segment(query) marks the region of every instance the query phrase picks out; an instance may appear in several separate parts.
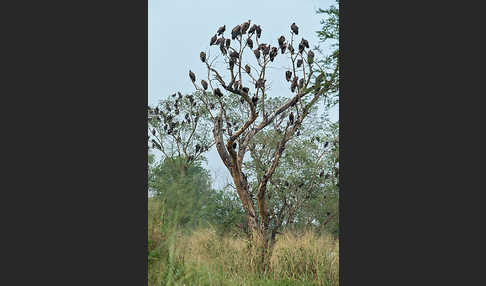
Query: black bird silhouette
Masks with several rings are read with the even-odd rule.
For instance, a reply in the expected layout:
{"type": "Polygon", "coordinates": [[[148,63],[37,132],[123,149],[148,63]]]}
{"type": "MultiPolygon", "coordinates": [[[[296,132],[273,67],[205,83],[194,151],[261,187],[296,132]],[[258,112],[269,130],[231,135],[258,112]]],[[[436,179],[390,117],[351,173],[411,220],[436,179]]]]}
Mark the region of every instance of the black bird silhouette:
{"type": "Polygon", "coordinates": [[[292,111],[289,115],[289,120],[291,125],[293,125],[294,121],[294,115],[292,111]]]}
{"type": "Polygon", "coordinates": [[[303,62],[302,58],[301,60],[300,58],[297,62],[297,66],[298,68],[302,66],[303,62]]]}
{"type": "Polygon", "coordinates": [[[295,22],[291,25],[291,29],[294,34],[298,35],[298,27],[295,23],[295,22]]]}
{"type": "Polygon", "coordinates": [[[270,59],[273,63],[274,58],[278,55],[278,48],[276,47],[272,47],[270,53],[270,59]]]}
{"type": "Polygon", "coordinates": [[[302,90],[304,83],[304,78],[303,78],[299,80],[299,88],[301,88],[302,90]]]}
{"type": "Polygon", "coordinates": [[[247,43],[251,50],[252,48],[253,50],[253,42],[251,38],[248,38],[247,41],[247,43]]]}
{"type": "Polygon", "coordinates": [[[223,95],[219,88],[217,88],[214,90],[214,94],[219,97],[222,97],[223,95]]]}
{"type": "Polygon", "coordinates": [[[235,148],[236,150],[237,144],[235,141],[232,146],[234,150],[235,148]]]}
{"type": "Polygon", "coordinates": [[[260,57],[260,51],[258,48],[253,51],[255,56],[256,56],[257,59],[261,58],[260,57]]]}
{"type": "Polygon", "coordinates": [[[328,146],[329,142],[325,142],[324,147],[325,148],[328,146]]]}
{"type": "Polygon", "coordinates": [[[233,52],[229,52],[231,53],[229,54],[231,58],[236,58],[234,59],[239,58],[239,53],[235,51],[231,51],[233,52]]]}
{"type": "Polygon", "coordinates": [[[287,47],[291,54],[295,53],[294,52],[294,49],[292,45],[289,43],[288,46],[289,47],[287,47]]]}
{"type": "Polygon", "coordinates": [[[154,128],[152,131],[153,136],[155,136],[156,132],[154,128]]]}
{"type": "Polygon", "coordinates": [[[195,74],[190,70],[189,73],[190,78],[192,81],[193,82],[197,81],[196,80],[195,74]]]}
{"type": "Polygon", "coordinates": [[[309,48],[309,44],[308,41],[303,38],[302,37],[301,42],[306,48],[309,48]]]}
{"type": "Polygon", "coordinates": [[[238,25],[234,27],[231,32],[232,38],[233,40],[236,39],[237,36],[241,34],[241,27],[242,26],[238,25]]]}
{"type": "Polygon", "coordinates": [[[286,80],[289,81],[290,81],[292,74],[292,72],[290,71],[286,71],[285,76],[286,76],[286,80]]]}
{"type": "Polygon", "coordinates": [[[263,50],[263,55],[265,56],[269,54],[270,53],[270,49],[271,49],[270,45],[266,45],[264,49],[263,50]]]}
{"type": "Polygon", "coordinates": [[[176,96],[176,93],[175,93],[170,96],[174,97],[176,96]]]}
{"type": "Polygon", "coordinates": [[[249,90],[249,88],[247,87],[243,87],[242,90],[245,94],[248,94],[249,90]]]}
{"type": "Polygon", "coordinates": [[[251,33],[255,32],[256,28],[257,30],[257,25],[255,24],[253,24],[248,31],[248,33],[251,33]]]}
{"type": "Polygon", "coordinates": [[[251,70],[250,66],[247,64],[245,66],[245,70],[249,75],[251,71],[251,70]]]}
{"type": "Polygon", "coordinates": [[[258,99],[258,97],[254,96],[253,95],[252,100],[253,104],[255,105],[257,103],[258,99]]]}
{"type": "Polygon", "coordinates": [[[291,91],[294,92],[296,87],[297,87],[298,77],[294,77],[292,81],[291,87],[291,91]]]}
{"type": "Polygon", "coordinates": [[[201,80],[201,85],[203,86],[204,90],[207,90],[208,86],[208,84],[205,80],[201,80]]]}
{"type": "Polygon", "coordinates": [[[255,84],[255,88],[264,88],[264,87],[266,80],[262,78],[261,78],[257,80],[255,84]]]}
{"type": "Polygon", "coordinates": [[[217,39],[217,35],[215,35],[211,38],[210,43],[210,45],[214,45],[216,43],[217,39]]]}
{"type": "Polygon", "coordinates": [[[235,62],[236,64],[236,59],[234,58],[230,58],[229,63],[229,64],[231,71],[234,67],[235,62]]]}
{"type": "Polygon", "coordinates": [[[312,50],[309,50],[308,53],[308,60],[309,64],[312,64],[314,59],[314,55],[315,56],[312,50]]]}
{"type": "Polygon", "coordinates": [[[248,29],[250,26],[250,20],[247,20],[249,21],[243,23],[241,26],[241,34],[245,34],[248,29]]]}
{"type": "Polygon", "coordinates": [[[224,56],[225,55],[227,54],[227,50],[225,49],[224,45],[220,45],[220,50],[224,56]]]}
{"type": "Polygon", "coordinates": [[[259,24],[258,26],[257,24],[256,31],[257,38],[260,38],[261,36],[262,30],[259,24]]]}
{"type": "Polygon", "coordinates": [[[224,32],[226,28],[225,24],[224,26],[219,27],[217,31],[218,36],[224,33],[224,32]]]}
{"type": "Polygon", "coordinates": [[[285,38],[283,35],[279,37],[278,40],[279,46],[281,47],[285,45],[285,38]]]}
{"type": "Polygon", "coordinates": [[[181,99],[182,99],[183,96],[182,95],[179,91],[178,94],[178,98],[181,99]]]}
{"type": "Polygon", "coordinates": [[[286,50],[286,45],[284,45],[280,47],[282,55],[283,54],[284,54],[286,50]]]}
{"type": "Polygon", "coordinates": [[[203,63],[206,61],[206,56],[205,52],[202,51],[200,54],[200,58],[203,63]]]}
{"type": "Polygon", "coordinates": [[[231,42],[232,41],[228,38],[229,39],[226,39],[225,45],[226,43],[226,48],[229,49],[231,42]]]}
{"type": "Polygon", "coordinates": [[[298,47],[299,49],[299,53],[302,53],[304,51],[305,47],[301,42],[298,47]]]}
{"type": "Polygon", "coordinates": [[[223,37],[219,38],[218,38],[215,44],[218,45],[223,45],[224,47],[225,42],[225,38],[223,37]]]}

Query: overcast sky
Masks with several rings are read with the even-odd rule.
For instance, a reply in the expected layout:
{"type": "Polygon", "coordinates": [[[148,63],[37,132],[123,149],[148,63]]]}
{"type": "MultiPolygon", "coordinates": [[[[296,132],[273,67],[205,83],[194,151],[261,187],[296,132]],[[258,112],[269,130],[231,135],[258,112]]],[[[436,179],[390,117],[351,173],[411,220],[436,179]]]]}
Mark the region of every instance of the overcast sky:
{"type": "MultiPolygon", "coordinates": [[[[276,1],[254,0],[241,1],[227,0],[215,0],[207,1],[185,0],[170,1],[158,0],[148,0],[148,105],[154,105],[161,99],[179,90],[184,94],[195,92],[188,75],[190,69],[197,75],[203,74],[205,67],[200,61],[199,56],[200,51],[208,51],[210,38],[214,35],[219,26],[226,25],[225,37],[233,27],[250,19],[252,23],[262,25],[262,41],[277,46],[277,38],[283,34],[288,38],[291,24],[295,22],[299,27],[298,39],[303,36],[313,46],[318,43],[316,31],[321,29],[320,21],[322,17],[314,12],[319,8],[327,8],[331,5],[335,5],[335,0],[284,0],[276,1]]],[[[220,187],[230,179],[229,173],[222,163],[216,151],[212,150],[207,154],[208,162],[208,168],[216,181],[214,187],[220,187]]],[[[284,67],[279,67],[276,60],[274,76],[269,79],[273,84],[271,92],[289,95],[288,86],[279,83],[283,80],[284,67]]],[[[331,113],[331,119],[337,120],[338,116],[337,107],[331,113]]],[[[211,51],[215,54],[218,49],[214,47],[211,51]]]]}

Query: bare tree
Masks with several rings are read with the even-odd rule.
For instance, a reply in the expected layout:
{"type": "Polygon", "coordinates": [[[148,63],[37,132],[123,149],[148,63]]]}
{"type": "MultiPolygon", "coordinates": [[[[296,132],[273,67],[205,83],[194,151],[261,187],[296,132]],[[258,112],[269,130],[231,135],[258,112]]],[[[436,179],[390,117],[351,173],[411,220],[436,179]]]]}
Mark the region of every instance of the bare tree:
{"type": "Polygon", "coordinates": [[[194,73],[190,71],[189,76],[213,124],[212,134],[218,154],[231,175],[237,192],[245,211],[252,238],[263,243],[263,249],[267,249],[271,214],[267,201],[268,186],[276,170],[287,144],[301,127],[304,120],[318,100],[337,90],[339,65],[337,63],[338,51],[331,54],[327,67],[317,64],[314,53],[310,48],[308,41],[303,38],[297,40],[299,29],[295,23],[291,24],[290,37],[281,36],[277,39],[278,47],[261,41],[262,27],[248,21],[232,28],[230,38],[224,38],[225,26],[220,27],[210,41],[210,46],[217,46],[225,64],[225,68],[217,68],[214,60],[201,51],[200,58],[208,70],[200,84],[194,73]],[[281,136],[276,146],[271,152],[270,161],[259,175],[258,184],[252,188],[249,184],[244,164],[245,154],[252,146],[255,136],[264,129],[275,129],[281,136]],[[268,94],[270,87],[268,74],[276,70],[270,68],[279,54],[288,60],[289,68],[281,75],[287,81],[289,90],[286,95],[278,95],[285,100],[276,106],[268,94]],[[254,66],[248,59],[257,60],[254,66]],[[212,110],[211,105],[215,103],[217,107],[212,110]]]}

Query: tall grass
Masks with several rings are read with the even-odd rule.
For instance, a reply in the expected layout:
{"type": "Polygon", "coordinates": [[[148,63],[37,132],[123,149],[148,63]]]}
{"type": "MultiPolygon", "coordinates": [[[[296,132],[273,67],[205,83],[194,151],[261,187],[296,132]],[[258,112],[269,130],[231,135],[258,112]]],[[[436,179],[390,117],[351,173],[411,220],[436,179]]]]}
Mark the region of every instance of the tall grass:
{"type": "Polygon", "coordinates": [[[149,285],[287,285],[339,285],[338,271],[339,261],[339,243],[329,235],[318,235],[309,230],[298,234],[289,232],[279,235],[273,249],[273,253],[269,261],[269,269],[264,273],[258,271],[258,250],[250,246],[250,242],[241,237],[219,235],[212,227],[195,230],[190,233],[184,233],[175,226],[164,220],[163,203],[151,200],[149,204],[149,285]]]}

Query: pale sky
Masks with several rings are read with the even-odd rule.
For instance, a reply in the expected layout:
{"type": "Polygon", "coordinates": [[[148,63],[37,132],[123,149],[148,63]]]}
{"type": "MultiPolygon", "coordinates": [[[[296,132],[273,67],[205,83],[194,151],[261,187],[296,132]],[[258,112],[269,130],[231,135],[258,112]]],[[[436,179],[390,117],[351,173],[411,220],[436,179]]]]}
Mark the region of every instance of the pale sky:
{"type": "MultiPolygon", "coordinates": [[[[321,29],[321,16],[314,12],[319,8],[327,8],[331,5],[336,5],[335,0],[292,0],[271,1],[259,0],[236,1],[232,0],[213,0],[207,1],[185,0],[170,1],[156,0],[148,0],[148,104],[153,106],[161,99],[179,90],[184,94],[194,92],[194,88],[188,76],[189,68],[193,71],[199,80],[205,69],[199,58],[199,52],[209,50],[209,40],[220,26],[226,25],[226,38],[233,27],[250,19],[252,24],[255,23],[262,26],[262,41],[277,46],[277,38],[283,34],[288,38],[291,23],[295,22],[299,27],[299,33],[298,38],[303,37],[308,40],[312,47],[318,43],[316,32],[321,29]]],[[[207,153],[208,163],[207,167],[215,181],[214,187],[219,188],[230,178],[229,173],[221,161],[214,148],[207,153]]],[[[275,76],[270,78],[273,83],[271,92],[289,94],[288,87],[278,83],[283,77],[283,67],[276,66],[275,76]]],[[[336,106],[330,114],[332,120],[338,120],[338,109],[336,106]]],[[[215,52],[217,47],[210,50],[215,52]]]]}

